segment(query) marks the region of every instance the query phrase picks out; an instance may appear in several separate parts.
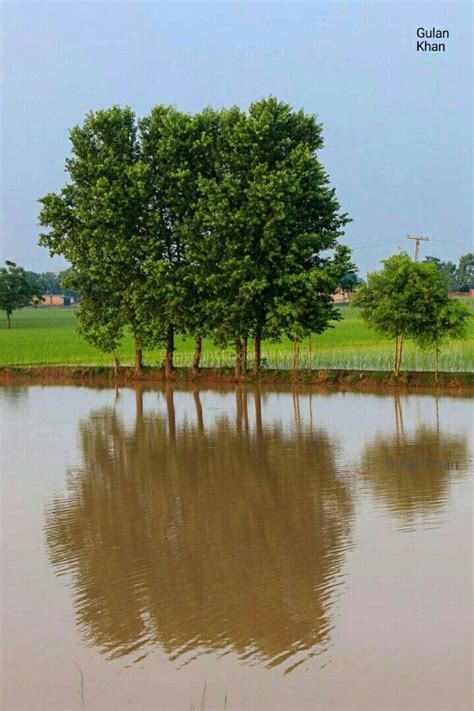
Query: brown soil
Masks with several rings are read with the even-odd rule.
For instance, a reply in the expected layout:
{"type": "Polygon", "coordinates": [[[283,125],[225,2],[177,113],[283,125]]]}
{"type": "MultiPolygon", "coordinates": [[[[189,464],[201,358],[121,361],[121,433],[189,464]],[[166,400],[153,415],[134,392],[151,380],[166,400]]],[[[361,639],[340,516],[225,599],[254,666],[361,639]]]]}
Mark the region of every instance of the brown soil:
{"type": "MultiPolygon", "coordinates": [[[[195,385],[216,387],[227,384],[258,384],[280,387],[311,385],[321,389],[342,390],[408,391],[431,390],[461,394],[474,394],[474,373],[440,373],[437,384],[433,372],[403,372],[397,380],[390,371],[326,370],[299,371],[265,370],[258,376],[246,375],[236,379],[231,369],[202,369],[198,375],[194,374],[191,369],[179,368],[174,371],[172,378],[167,380],[175,385],[195,385]]],[[[164,370],[156,368],[145,368],[141,374],[137,375],[132,368],[120,368],[116,374],[113,368],[89,366],[20,366],[0,369],[0,386],[16,383],[52,385],[61,384],[119,386],[141,384],[151,387],[165,383],[164,370]]]]}

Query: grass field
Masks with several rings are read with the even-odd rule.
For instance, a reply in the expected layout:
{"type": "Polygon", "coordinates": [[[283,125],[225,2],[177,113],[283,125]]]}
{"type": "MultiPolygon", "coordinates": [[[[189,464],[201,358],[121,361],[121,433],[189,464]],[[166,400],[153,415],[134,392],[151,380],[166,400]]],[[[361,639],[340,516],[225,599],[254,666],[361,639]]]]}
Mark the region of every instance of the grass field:
{"type": "MultiPolygon", "coordinates": [[[[112,364],[112,357],[91,347],[77,335],[74,310],[70,308],[43,308],[18,311],[13,314],[11,331],[6,329],[3,322],[0,328],[0,366],[27,365],[93,365],[112,364]]],[[[354,307],[342,307],[343,319],[322,334],[311,338],[311,367],[316,368],[338,368],[380,370],[391,370],[393,355],[393,342],[381,338],[366,327],[354,307]]],[[[448,372],[459,372],[472,371],[474,364],[474,318],[470,320],[468,340],[447,344],[440,354],[440,370],[448,372]]],[[[278,344],[265,342],[262,348],[263,364],[270,368],[288,369],[292,365],[292,345],[287,339],[278,344]]],[[[402,366],[403,370],[433,370],[433,353],[421,351],[407,342],[402,366]]],[[[232,365],[233,353],[231,349],[224,351],[217,349],[211,342],[205,340],[203,346],[202,367],[213,367],[232,365]]],[[[191,338],[177,337],[176,342],[175,363],[179,366],[190,366],[194,344],[191,338]]],[[[119,350],[120,362],[124,365],[133,364],[133,342],[131,336],[126,336],[119,350]]],[[[145,365],[160,365],[163,359],[163,349],[144,352],[145,365]]],[[[301,368],[309,367],[309,343],[305,340],[301,353],[301,368]]],[[[469,306],[474,315],[474,305],[471,301],[469,306]]]]}

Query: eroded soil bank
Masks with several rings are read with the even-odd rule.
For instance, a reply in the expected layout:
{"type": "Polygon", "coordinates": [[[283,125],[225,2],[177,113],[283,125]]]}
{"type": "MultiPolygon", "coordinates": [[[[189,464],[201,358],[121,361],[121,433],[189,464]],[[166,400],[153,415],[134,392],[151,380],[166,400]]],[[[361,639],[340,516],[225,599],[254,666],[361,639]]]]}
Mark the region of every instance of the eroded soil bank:
{"type": "Polygon", "coordinates": [[[392,372],[385,371],[337,370],[301,370],[296,372],[285,370],[264,370],[257,376],[248,374],[236,377],[231,368],[202,369],[197,374],[187,368],[176,368],[171,378],[165,379],[164,369],[145,367],[141,374],[137,374],[132,367],[120,367],[117,372],[113,367],[99,366],[19,366],[0,368],[0,384],[5,385],[22,382],[32,384],[67,384],[88,385],[93,383],[99,385],[128,385],[141,384],[150,386],[171,382],[176,385],[188,385],[218,386],[240,383],[270,385],[277,387],[307,385],[339,390],[395,390],[414,391],[435,389],[440,392],[455,392],[461,394],[474,394],[474,373],[439,373],[437,383],[433,372],[402,372],[397,380],[392,372]]]}

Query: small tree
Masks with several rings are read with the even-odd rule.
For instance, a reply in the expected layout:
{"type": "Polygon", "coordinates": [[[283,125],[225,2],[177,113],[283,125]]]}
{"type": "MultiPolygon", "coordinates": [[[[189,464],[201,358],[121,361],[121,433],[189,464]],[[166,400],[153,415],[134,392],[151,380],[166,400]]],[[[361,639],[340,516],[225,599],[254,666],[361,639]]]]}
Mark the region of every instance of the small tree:
{"type": "Polygon", "coordinates": [[[452,314],[448,306],[448,294],[445,280],[434,262],[415,262],[404,252],[383,261],[384,269],[368,275],[367,284],[356,292],[354,303],[362,308],[362,316],[369,326],[384,335],[395,339],[394,373],[397,378],[400,372],[404,339],[409,338],[418,343],[424,340],[430,341],[430,329],[447,307],[447,314],[452,314]]]}
{"type": "Polygon", "coordinates": [[[14,262],[6,261],[6,267],[0,268],[0,309],[6,312],[6,325],[9,330],[11,327],[11,316],[14,310],[20,309],[43,300],[40,285],[36,282],[28,278],[27,272],[22,268],[17,266],[14,262]]]}
{"type": "Polygon", "coordinates": [[[362,309],[362,317],[371,328],[385,336],[395,339],[394,374],[398,377],[401,365],[404,339],[413,328],[414,309],[416,302],[416,291],[413,287],[414,266],[415,264],[405,252],[383,260],[384,267],[382,271],[369,273],[367,283],[356,291],[353,303],[362,309]]]}
{"type": "Polygon", "coordinates": [[[442,344],[450,340],[462,339],[466,337],[467,323],[471,315],[467,307],[457,299],[446,299],[445,303],[437,309],[433,307],[433,312],[426,320],[422,328],[412,339],[422,348],[434,348],[435,362],[435,379],[438,383],[439,365],[439,358],[440,348],[442,344]]]}

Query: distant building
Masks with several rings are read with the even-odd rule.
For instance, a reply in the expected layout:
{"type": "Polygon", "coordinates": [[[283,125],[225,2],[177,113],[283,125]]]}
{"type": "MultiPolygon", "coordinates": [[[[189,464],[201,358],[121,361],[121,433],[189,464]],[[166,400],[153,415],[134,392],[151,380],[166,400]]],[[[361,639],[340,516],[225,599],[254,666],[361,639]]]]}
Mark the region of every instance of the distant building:
{"type": "Polygon", "coordinates": [[[459,291],[453,291],[449,292],[449,297],[457,297],[470,298],[474,298],[474,289],[469,289],[471,290],[463,292],[459,291]]]}
{"type": "Polygon", "coordinates": [[[342,303],[348,303],[350,302],[352,297],[352,293],[344,291],[345,292],[339,291],[333,295],[332,298],[333,302],[341,304],[342,303]]]}
{"type": "Polygon", "coordinates": [[[43,300],[39,306],[46,307],[69,306],[74,305],[74,298],[69,296],[65,296],[61,294],[55,294],[53,295],[47,294],[42,296],[43,300]]]}

